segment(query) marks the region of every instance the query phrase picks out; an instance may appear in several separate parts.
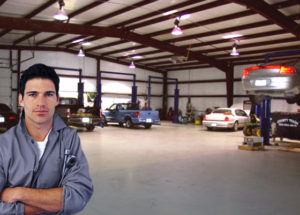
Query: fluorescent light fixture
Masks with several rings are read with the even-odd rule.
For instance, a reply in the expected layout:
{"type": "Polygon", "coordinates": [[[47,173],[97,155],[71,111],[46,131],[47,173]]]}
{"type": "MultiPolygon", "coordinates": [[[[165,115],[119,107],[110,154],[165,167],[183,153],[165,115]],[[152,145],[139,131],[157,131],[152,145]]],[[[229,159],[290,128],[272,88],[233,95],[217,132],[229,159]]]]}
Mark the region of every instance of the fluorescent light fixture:
{"type": "Polygon", "coordinates": [[[173,35],[177,36],[183,34],[183,33],[179,26],[175,25],[171,33],[173,35]]]}
{"type": "Polygon", "coordinates": [[[173,10],[163,13],[164,17],[165,16],[178,12],[178,10],[173,10]]]}
{"type": "Polygon", "coordinates": [[[190,18],[190,14],[184,14],[180,16],[180,20],[184,20],[190,18]]]}
{"type": "Polygon", "coordinates": [[[85,39],[81,38],[79,39],[74,40],[70,43],[78,43],[83,41],[85,39]]]}
{"type": "Polygon", "coordinates": [[[243,36],[242,34],[230,34],[222,36],[223,39],[230,39],[243,36]]]}
{"type": "Polygon", "coordinates": [[[85,42],[81,43],[83,46],[89,46],[93,43],[89,42],[85,42]]]}
{"type": "Polygon", "coordinates": [[[237,50],[237,45],[234,45],[232,50],[230,54],[232,56],[239,56],[239,52],[237,50]]]}
{"type": "Polygon", "coordinates": [[[130,69],[135,69],[137,67],[135,66],[133,61],[131,61],[131,64],[129,66],[130,69]]]}
{"type": "Polygon", "coordinates": [[[134,59],[140,59],[144,58],[140,55],[135,55],[131,57],[134,59]]]}
{"type": "Polygon", "coordinates": [[[80,47],[79,51],[77,55],[77,56],[82,57],[86,56],[85,55],[85,54],[82,47],[80,47]]]}

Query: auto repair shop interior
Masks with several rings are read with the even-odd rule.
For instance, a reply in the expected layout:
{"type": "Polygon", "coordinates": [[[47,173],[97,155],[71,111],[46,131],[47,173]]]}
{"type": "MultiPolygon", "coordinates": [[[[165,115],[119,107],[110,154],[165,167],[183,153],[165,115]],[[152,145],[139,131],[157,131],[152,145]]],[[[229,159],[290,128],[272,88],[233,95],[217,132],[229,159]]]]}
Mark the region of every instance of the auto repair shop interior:
{"type": "Polygon", "coordinates": [[[60,89],[61,105],[68,108],[57,109],[70,127],[78,130],[82,147],[88,160],[95,191],[92,198],[80,215],[102,214],[107,215],[270,215],[299,215],[300,183],[300,135],[300,0],[126,0],[87,0],[83,1],[69,0],[0,0],[0,117],[1,135],[8,128],[16,124],[20,108],[17,102],[19,78],[23,71],[33,64],[42,63],[55,68],[60,78],[60,89]],[[128,111],[134,112],[135,118],[124,117],[128,111]],[[92,112],[94,119],[88,119],[86,111],[92,112]],[[74,109],[72,105],[81,105],[74,109]]]}

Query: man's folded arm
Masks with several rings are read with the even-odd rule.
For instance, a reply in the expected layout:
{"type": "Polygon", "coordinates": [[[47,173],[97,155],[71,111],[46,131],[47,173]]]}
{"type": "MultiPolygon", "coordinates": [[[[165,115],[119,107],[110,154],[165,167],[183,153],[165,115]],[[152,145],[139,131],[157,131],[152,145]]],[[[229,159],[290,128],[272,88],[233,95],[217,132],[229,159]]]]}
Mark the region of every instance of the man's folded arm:
{"type": "Polygon", "coordinates": [[[20,187],[17,187],[15,188],[8,188],[4,189],[1,195],[1,200],[7,203],[21,202],[25,204],[25,211],[28,210],[26,211],[34,210],[40,212],[58,212],[61,210],[62,204],[62,192],[63,188],[59,188],[39,189],[20,187]],[[30,207],[26,208],[28,207],[26,206],[32,206],[30,207]]]}

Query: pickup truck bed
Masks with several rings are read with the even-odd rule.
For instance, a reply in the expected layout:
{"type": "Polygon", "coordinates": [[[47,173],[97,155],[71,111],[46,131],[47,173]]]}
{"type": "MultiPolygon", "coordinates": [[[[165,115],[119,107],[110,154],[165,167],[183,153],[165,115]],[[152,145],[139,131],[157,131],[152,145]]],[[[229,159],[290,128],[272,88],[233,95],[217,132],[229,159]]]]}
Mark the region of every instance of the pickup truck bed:
{"type": "Polygon", "coordinates": [[[60,98],[60,104],[56,107],[56,111],[61,117],[67,125],[69,125],[79,127],[84,127],[89,131],[93,131],[95,127],[96,126],[101,123],[103,123],[103,119],[92,110],[94,109],[88,109],[83,107],[77,103],[77,99],[71,98],[60,98]]]}

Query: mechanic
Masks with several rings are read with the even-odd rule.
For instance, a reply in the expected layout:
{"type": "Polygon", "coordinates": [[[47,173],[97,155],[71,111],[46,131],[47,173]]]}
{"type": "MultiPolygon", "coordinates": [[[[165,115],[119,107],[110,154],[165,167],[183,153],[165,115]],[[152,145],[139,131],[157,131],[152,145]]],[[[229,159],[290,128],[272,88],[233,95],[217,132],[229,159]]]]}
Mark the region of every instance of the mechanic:
{"type": "Polygon", "coordinates": [[[59,78],[54,69],[42,64],[35,64],[24,71],[20,81],[20,89],[18,97],[19,103],[23,109],[21,114],[19,123],[0,136],[0,214],[14,214],[18,215],[27,214],[71,214],[76,213],[82,210],[88,202],[92,195],[93,191],[93,186],[89,171],[88,163],[80,145],[80,140],[76,131],[69,128],[55,112],[55,108],[59,102],[59,78]]]}

